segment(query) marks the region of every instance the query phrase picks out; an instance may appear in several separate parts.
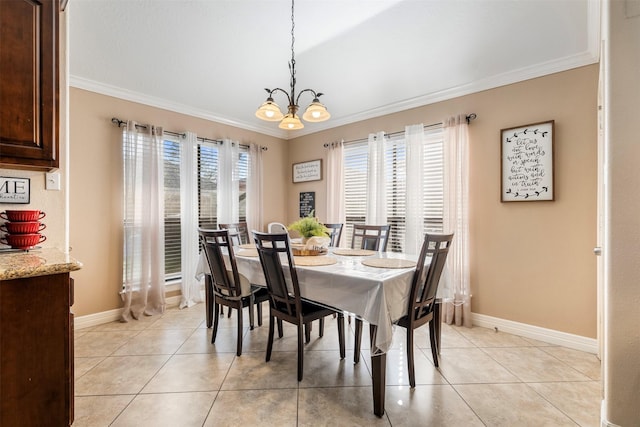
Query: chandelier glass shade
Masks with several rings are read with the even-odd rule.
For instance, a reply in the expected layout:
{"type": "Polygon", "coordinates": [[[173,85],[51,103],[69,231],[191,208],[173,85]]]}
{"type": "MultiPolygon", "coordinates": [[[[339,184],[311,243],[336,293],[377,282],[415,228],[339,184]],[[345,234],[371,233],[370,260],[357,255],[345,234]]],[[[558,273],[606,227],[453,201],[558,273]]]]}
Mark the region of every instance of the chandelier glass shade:
{"type": "Polygon", "coordinates": [[[313,97],[311,104],[307,107],[302,117],[306,122],[321,122],[329,119],[330,115],[325,106],[318,100],[323,94],[312,89],[304,89],[300,91],[296,97],[295,82],[296,84],[295,57],[294,44],[295,40],[294,31],[295,27],[294,16],[294,0],[292,0],[291,15],[292,28],[291,29],[291,60],[289,64],[290,76],[290,93],[280,88],[269,89],[265,88],[268,94],[266,101],[259,107],[255,114],[259,118],[266,121],[279,121],[279,128],[289,130],[295,130],[305,128],[297,113],[299,108],[298,103],[301,95],[306,92],[310,92],[313,97]],[[277,92],[283,93],[287,98],[288,103],[287,114],[283,113],[278,105],[274,101],[273,94],[277,92]]]}

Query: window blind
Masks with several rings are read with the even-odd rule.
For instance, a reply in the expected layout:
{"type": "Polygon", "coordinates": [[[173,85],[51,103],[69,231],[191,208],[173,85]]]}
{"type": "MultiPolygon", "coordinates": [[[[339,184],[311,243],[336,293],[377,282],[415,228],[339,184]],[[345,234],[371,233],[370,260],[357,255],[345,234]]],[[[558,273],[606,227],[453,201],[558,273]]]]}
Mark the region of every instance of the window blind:
{"type": "Polygon", "coordinates": [[[165,275],[167,280],[176,278],[180,276],[181,266],[181,255],[180,186],[180,162],[181,150],[180,141],[173,139],[169,139],[165,137],[163,149],[164,183],[164,203],[165,253],[165,275]]]}
{"type": "MultiPolygon", "coordinates": [[[[384,158],[386,171],[385,181],[387,200],[387,223],[392,226],[387,251],[402,252],[406,229],[406,147],[404,132],[390,136],[384,158]]],[[[424,197],[421,215],[425,226],[425,231],[442,232],[444,202],[443,198],[444,182],[443,132],[442,128],[425,130],[425,141],[423,147],[422,178],[424,191],[424,197]]],[[[366,216],[366,196],[368,180],[368,141],[363,140],[344,144],[345,200],[345,223],[346,243],[350,244],[354,224],[364,224],[366,216]]]]}
{"type": "MultiPolygon", "coordinates": [[[[164,140],[163,155],[164,177],[164,195],[165,209],[164,216],[165,238],[165,281],[181,278],[181,208],[180,199],[181,195],[180,182],[180,156],[184,154],[181,149],[181,142],[176,138],[166,136],[164,140]]],[[[198,144],[197,161],[198,173],[197,177],[198,193],[198,226],[205,228],[217,228],[218,148],[214,143],[202,142],[198,144]]],[[[249,156],[248,147],[240,146],[240,152],[238,161],[239,199],[239,221],[246,221],[246,188],[249,156]]]]}

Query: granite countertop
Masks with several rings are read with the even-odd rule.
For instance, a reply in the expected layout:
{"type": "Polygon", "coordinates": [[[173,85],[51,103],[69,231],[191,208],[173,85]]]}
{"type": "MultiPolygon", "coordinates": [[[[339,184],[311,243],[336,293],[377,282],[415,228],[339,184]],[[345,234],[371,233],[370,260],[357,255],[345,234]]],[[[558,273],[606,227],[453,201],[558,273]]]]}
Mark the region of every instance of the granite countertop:
{"type": "Polygon", "coordinates": [[[66,273],[72,271],[78,270],[82,267],[81,263],[59,249],[51,248],[43,248],[26,251],[0,254],[0,280],[7,280],[62,273],[66,273]]]}

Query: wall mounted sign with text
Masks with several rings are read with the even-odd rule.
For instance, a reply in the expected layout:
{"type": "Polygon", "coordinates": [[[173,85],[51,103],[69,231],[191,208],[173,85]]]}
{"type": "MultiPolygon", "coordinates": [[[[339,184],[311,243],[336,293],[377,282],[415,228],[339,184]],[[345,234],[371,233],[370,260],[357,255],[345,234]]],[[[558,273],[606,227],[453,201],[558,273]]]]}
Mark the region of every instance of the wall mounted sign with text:
{"type": "Polygon", "coordinates": [[[522,201],[554,201],[554,150],[553,146],[554,120],[545,122],[531,124],[514,128],[501,129],[501,202],[522,201]]]}
{"type": "Polygon", "coordinates": [[[295,183],[322,180],[322,159],[293,164],[293,182],[295,183]]]}
{"type": "Polygon", "coordinates": [[[4,203],[7,204],[26,204],[30,203],[30,178],[4,177],[0,177],[0,204],[4,203]]]}
{"type": "Polygon", "coordinates": [[[312,214],[314,214],[315,210],[315,192],[300,192],[299,199],[299,214],[300,218],[306,217],[312,214]]]}

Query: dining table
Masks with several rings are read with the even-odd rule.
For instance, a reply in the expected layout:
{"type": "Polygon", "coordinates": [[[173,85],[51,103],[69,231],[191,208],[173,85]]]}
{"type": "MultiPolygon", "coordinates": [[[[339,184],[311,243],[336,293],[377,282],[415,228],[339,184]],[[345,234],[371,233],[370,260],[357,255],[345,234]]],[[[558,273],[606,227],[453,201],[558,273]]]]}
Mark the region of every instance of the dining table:
{"type": "MultiPolygon", "coordinates": [[[[369,323],[370,329],[372,380],[374,414],[381,417],[385,410],[386,354],[392,344],[394,323],[407,313],[409,296],[417,255],[394,252],[382,252],[340,248],[330,248],[326,254],[314,256],[294,256],[301,295],[305,299],[350,313],[369,323]]],[[[234,250],[238,272],[243,275],[253,284],[267,286],[257,252],[253,245],[242,245],[234,250]]],[[[201,255],[196,273],[199,278],[208,273],[208,266],[205,257],[201,255]]],[[[440,344],[440,322],[436,321],[436,342],[440,344]]],[[[433,318],[440,319],[440,304],[436,304],[433,318]]],[[[285,277],[289,276],[286,268],[285,277]]]]}

